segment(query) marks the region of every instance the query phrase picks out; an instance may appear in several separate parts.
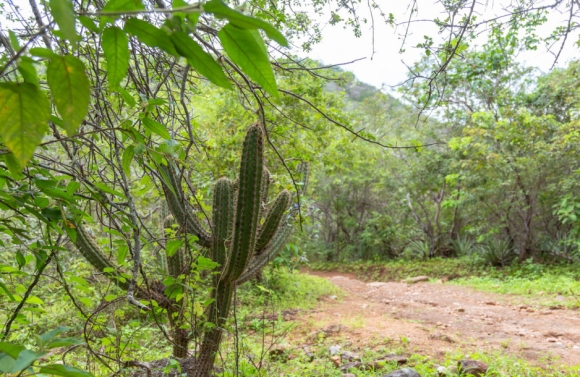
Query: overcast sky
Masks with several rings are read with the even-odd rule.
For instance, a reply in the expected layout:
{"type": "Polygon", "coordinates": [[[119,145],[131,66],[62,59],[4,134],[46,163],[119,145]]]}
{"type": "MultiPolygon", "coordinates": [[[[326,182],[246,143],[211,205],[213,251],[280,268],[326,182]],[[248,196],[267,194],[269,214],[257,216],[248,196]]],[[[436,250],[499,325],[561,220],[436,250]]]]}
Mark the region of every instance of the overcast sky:
{"type": "MultiPolygon", "coordinates": [[[[358,79],[378,87],[396,85],[406,79],[407,68],[404,63],[410,66],[421,58],[423,51],[413,47],[422,40],[424,35],[431,35],[435,40],[438,36],[438,29],[431,23],[416,23],[411,25],[411,34],[406,43],[406,50],[403,54],[399,53],[404,32],[404,27],[395,28],[388,26],[375,16],[375,51],[373,56],[372,34],[370,22],[363,26],[363,36],[356,39],[352,30],[328,24],[323,28],[323,41],[313,47],[308,56],[328,64],[333,64],[351,61],[362,58],[366,59],[342,67],[345,69],[354,72],[358,79]]],[[[554,55],[546,51],[545,47],[541,47],[536,51],[521,54],[518,58],[521,62],[537,67],[544,71],[549,70],[554,61],[554,55]]],[[[432,0],[419,0],[419,13],[417,19],[432,19],[436,17],[445,18],[445,14],[441,13],[441,5],[432,0]]],[[[386,6],[382,7],[385,13],[393,13],[397,21],[408,19],[408,1],[388,1],[386,6]]],[[[568,39],[567,47],[561,54],[558,66],[562,66],[571,59],[580,57],[580,50],[574,45],[578,40],[578,34],[568,39]]],[[[567,15],[556,12],[552,12],[549,17],[549,21],[540,31],[546,35],[558,25],[563,25],[567,15]]],[[[480,12],[478,16],[480,20],[503,14],[501,6],[497,4],[479,8],[480,12]]],[[[368,15],[366,2],[358,8],[361,14],[368,15]]],[[[326,16],[320,20],[325,23],[330,17],[326,16]]]]}

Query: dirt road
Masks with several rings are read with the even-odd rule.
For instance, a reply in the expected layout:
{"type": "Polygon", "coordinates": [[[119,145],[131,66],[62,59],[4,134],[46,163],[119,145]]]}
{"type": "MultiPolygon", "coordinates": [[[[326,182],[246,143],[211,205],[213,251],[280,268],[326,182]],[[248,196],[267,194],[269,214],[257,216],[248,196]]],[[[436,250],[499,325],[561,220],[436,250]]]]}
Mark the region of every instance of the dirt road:
{"type": "Polygon", "coordinates": [[[373,346],[389,340],[405,342],[412,351],[441,359],[446,353],[458,349],[465,351],[482,351],[497,350],[514,353],[535,363],[540,360],[570,365],[580,364],[580,313],[576,311],[533,306],[529,303],[523,304],[512,296],[477,292],[471,289],[452,285],[423,282],[411,285],[397,282],[379,283],[364,283],[347,274],[308,271],[309,273],[326,278],[342,289],[345,294],[338,298],[324,298],[318,310],[297,319],[303,323],[304,336],[312,327],[336,329],[343,332],[342,336],[360,347],[373,346]]]}

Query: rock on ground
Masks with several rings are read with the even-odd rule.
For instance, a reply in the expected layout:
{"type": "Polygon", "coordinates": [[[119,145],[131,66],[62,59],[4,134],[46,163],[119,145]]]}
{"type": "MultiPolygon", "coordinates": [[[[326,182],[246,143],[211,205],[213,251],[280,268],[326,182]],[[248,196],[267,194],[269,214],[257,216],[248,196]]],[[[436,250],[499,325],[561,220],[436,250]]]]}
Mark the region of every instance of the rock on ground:
{"type": "Polygon", "coordinates": [[[410,368],[403,368],[405,369],[396,370],[382,376],[383,377],[421,377],[416,371],[410,368]]]}
{"type": "Polygon", "coordinates": [[[468,375],[470,374],[476,377],[480,377],[486,374],[488,368],[487,364],[477,360],[463,359],[458,362],[458,367],[461,372],[468,375]]]}

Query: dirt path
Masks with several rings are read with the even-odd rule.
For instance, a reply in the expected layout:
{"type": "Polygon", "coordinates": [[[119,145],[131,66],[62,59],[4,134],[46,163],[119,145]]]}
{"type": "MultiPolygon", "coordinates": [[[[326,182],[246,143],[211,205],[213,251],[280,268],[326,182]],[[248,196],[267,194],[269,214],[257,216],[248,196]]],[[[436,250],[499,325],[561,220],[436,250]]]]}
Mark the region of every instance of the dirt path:
{"type": "Polygon", "coordinates": [[[580,313],[569,310],[539,308],[532,305],[518,305],[512,296],[481,293],[468,288],[444,284],[436,284],[424,282],[411,285],[396,282],[382,283],[364,283],[347,274],[307,271],[311,274],[327,278],[346,293],[337,299],[325,297],[318,310],[296,319],[304,325],[299,327],[305,336],[312,336],[312,328],[342,331],[341,336],[361,348],[369,346],[373,347],[390,342],[407,344],[411,351],[439,358],[456,349],[467,351],[482,351],[499,350],[514,353],[535,363],[541,360],[570,365],[580,364],[580,313]]]}

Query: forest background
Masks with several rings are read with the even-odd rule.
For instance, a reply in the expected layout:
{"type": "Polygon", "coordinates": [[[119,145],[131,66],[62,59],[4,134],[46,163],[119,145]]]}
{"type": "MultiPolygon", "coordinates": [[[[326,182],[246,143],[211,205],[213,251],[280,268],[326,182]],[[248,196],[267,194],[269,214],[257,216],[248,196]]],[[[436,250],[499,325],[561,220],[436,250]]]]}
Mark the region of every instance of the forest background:
{"type": "MultiPolygon", "coordinates": [[[[440,32],[440,39],[427,35],[416,46],[422,53],[421,59],[409,66],[409,79],[399,86],[397,98],[359,81],[347,71],[288,52],[289,43],[306,51],[320,40],[320,27],[303,8],[310,4],[287,2],[255,2],[228,5],[218,0],[199,4],[114,0],[103,2],[53,0],[37,4],[32,0],[27,4],[3,2],[3,23],[12,25],[0,35],[2,47],[0,96],[3,170],[0,174],[1,238],[0,288],[4,371],[32,371],[65,376],[127,372],[131,361],[165,356],[181,330],[195,344],[206,330],[209,286],[216,266],[194,242],[198,236],[188,236],[166,222],[169,213],[163,199],[169,194],[164,166],[177,166],[179,184],[196,219],[209,227],[216,179],[237,176],[241,147],[249,124],[259,123],[265,138],[265,161],[271,175],[270,192],[288,190],[294,194],[288,213],[295,217],[293,235],[272,261],[276,271],[308,262],[378,261],[462,257],[472,262],[503,267],[515,263],[577,263],[580,253],[580,208],[577,153],[579,140],[578,109],[580,63],[574,60],[546,74],[518,63],[518,53],[549,46],[557,59],[565,48],[575,49],[577,3],[519,3],[509,8],[506,17],[479,20],[475,1],[442,2],[445,18],[430,20],[440,32]],[[154,300],[140,300],[138,286],[149,286],[148,279],[163,282],[163,294],[181,304],[179,315],[160,318],[169,308],[148,308],[154,300]],[[106,260],[101,269],[75,249],[82,223],[106,260]],[[188,254],[189,274],[164,275],[160,266],[182,249],[188,254]],[[45,361],[48,349],[68,347],[75,357],[71,367],[45,361]],[[570,15],[546,36],[536,32],[556,10],[570,15]],[[55,337],[66,330],[56,325],[69,325],[83,341],[55,337]],[[150,353],[138,344],[145,338],[162,342],[150,353]]],[[[358,35],[367,24],[412,25],[415,3],[410,3],[410,19],[402,22],[375,3],[367,3],[373,19],[361,17],[351,3],[313,2],[315,13],[330,9],[331,24],[344,25],[358,35]]],[[[274,202],[274,196],[265,194],[264,203],[274,202]]]]}

